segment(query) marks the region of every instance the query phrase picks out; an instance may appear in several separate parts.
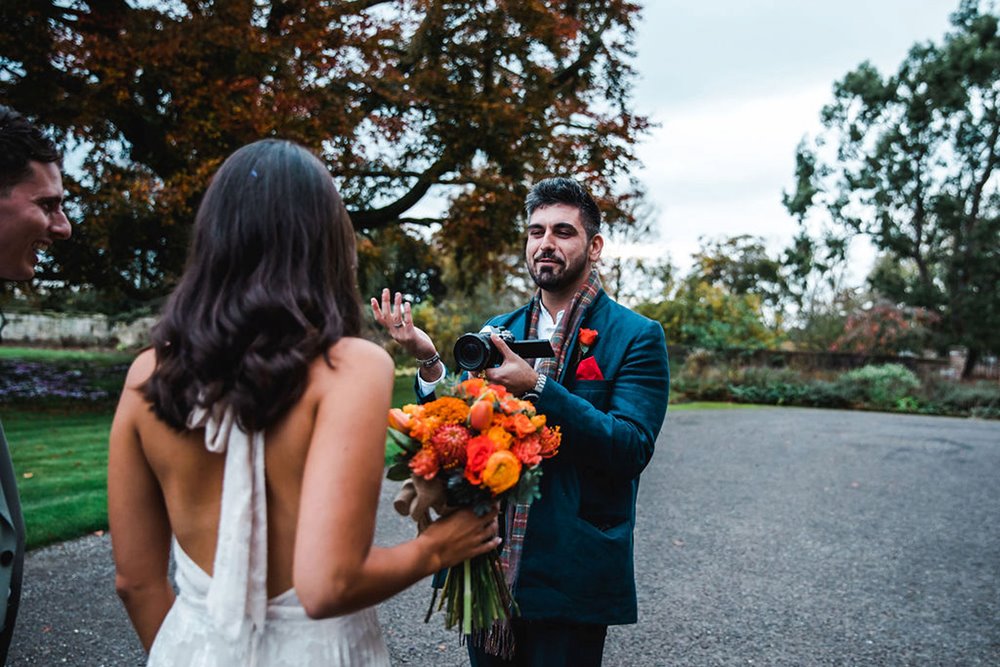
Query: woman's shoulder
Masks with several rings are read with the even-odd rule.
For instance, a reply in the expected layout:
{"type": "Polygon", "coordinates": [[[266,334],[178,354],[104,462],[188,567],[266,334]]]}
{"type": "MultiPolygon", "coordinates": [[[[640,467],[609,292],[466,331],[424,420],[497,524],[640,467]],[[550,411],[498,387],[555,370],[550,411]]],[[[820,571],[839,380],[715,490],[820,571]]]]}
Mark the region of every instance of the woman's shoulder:
{"type": "Polygon", "coordinates": [[[125,385],[126,389],[138,390],[149,378],[152,374],[156,367],[156,353],[154,348],[150,347],[145,349],[138,354],[131,364],[126,378],[125,385]]]}
{"type": "Polygon", "coordinates": [[[351,378],[353,382],[357,380],[363,381],[366,376],[376,377],[386,374],[391,375],[394,368],[392,358],[382,347],[370,341],[355,337],[343,337],[328,348],[326,356],[321,355],[314,360],[312,366],[312,375],[314,380],[351,378]]]}

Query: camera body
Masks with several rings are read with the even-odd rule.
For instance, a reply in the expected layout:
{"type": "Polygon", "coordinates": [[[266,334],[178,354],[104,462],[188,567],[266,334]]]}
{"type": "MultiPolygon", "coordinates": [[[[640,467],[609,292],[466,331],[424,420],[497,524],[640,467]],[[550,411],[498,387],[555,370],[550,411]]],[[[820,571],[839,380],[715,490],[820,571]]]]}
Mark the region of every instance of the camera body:
{"type": "Polygon", "coordinates": [[[549,340],[542,339],[516,341],[513,334],[503,327],[490,327],[489,329],[475,333],[466,333],[459,337],[455,344],[453,352],[456,362],[461,369],[473,372],[502,365],[503,357],[491,340],[491,335],[495,333],[502,338],[511,350],[523,358],[528,359],[542,358],[555,356],[549,340]]]}

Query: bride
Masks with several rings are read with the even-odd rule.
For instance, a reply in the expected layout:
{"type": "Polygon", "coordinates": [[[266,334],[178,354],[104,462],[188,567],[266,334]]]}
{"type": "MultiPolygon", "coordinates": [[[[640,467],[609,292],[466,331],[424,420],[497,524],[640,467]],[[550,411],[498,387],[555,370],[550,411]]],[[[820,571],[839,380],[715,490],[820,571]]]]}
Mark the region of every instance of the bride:
{"type": "Polygon", "coordinates": [[[412,541],[386,548],[372,546],[383,469],[386,422],[393,380],[393,361],[379,346],[358,338],[361,324],[353,230],[342,201],[322,163],[306,149],[287,141],[263,140],[239,149],[219,168],[198,210],[188,264],[152,335],[153,345],[137,357],[128,374],[111,431],[108,482],[109,514],[118,592],[153,665],[388,665],[388,654],[372,607],[430,574],[486,552],[498,545],[496,513],[479,518],[466,509],[434,523],[412,541]],[[176,562],[176,595],[167,574],[171,548],[176,562]]]}

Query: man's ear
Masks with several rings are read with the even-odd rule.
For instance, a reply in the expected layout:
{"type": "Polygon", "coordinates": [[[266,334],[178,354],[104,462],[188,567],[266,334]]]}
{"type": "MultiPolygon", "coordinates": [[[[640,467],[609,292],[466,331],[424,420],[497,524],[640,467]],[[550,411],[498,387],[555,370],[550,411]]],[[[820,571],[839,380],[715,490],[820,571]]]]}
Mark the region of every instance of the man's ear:
{"type": "Polygon", "coordinates": [[[604,243],[604,237],[600,234],[595,234],[593,238],[590,241],[588,256],[590,263],[595,263],[600,259],[604,243]]]}

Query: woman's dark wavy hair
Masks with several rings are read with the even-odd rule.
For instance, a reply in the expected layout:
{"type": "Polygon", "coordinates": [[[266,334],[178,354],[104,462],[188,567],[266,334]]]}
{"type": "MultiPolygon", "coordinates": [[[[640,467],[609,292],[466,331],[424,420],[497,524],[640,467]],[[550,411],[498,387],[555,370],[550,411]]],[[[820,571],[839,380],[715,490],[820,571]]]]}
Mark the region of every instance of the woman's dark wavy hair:
{"type": "Polygon", "coordinates": [[[343,336],[357,335],[361,327],[361,306],[356,280],[355,236],[348,214],[327,170],[310,151],[289,141],[267,139],[240,148],[227,159],[215,175],[197,212],[193,240],[184,272],[151,336],[158,364],[142,390],[158,418],[182,431],[193,408],[219,404],[232,407],[243,430],[260,431],[277,422],[304,393],[309,364],[321,353],[329,364],[328,348],[343,336]]]}

